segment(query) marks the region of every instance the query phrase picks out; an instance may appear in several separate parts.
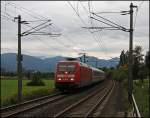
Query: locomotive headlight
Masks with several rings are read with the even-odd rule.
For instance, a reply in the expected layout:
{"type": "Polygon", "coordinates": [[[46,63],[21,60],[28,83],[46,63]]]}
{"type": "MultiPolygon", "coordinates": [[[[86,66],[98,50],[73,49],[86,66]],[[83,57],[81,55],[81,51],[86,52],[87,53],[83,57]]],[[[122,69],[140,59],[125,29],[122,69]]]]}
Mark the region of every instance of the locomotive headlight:
{"type": "Polygon", "coordinates": [[[61,80],[61,78],[58,78],[58,80],[61,80]]]}
{"type": "Polygon", "coordinates": [[[72,81],[75,79],[73,78],[69,79],[72,81]]]}

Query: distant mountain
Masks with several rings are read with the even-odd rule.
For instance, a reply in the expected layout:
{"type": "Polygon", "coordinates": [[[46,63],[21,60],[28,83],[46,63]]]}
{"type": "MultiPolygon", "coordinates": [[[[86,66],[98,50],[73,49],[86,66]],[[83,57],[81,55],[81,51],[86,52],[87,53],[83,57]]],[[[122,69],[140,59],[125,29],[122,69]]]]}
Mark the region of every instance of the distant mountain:
{"type": "MultiPolygon", "coordinates": [[[[66,60],[66,57],[61,56],[57,56],[49,58],[43,58],[45,59],[41,58],[43,59],[40,58],[27,55],[23,55],[23,62],[22,60],[23,68],[26,70],[34,70],[42,72],[54,72],[55,70],[56,65],[58,61],[66,60]]],[[[16,62],[16,54],[14,53],[3,53],[5,54],[1,54],[1,69],[6,70],[4,71],[15,72],[16,70],[17,65],[16,62]]],[[[97,66],[98,67],[114,67],[118,64],[119,60],[119,58],[113,58],[109,60],[101,59],[95,58],[97,57],[87,56],[86,58],[87,64],[88,64],[95,67],[97,66]],[[96,62],[97,59],[97,64],[96,62]]],[[[81,60],[83,60],[83,56],[79,57],[76,58],[78,59],[79,61],[81,57],[81,60]]]]}
{"type": "Polygon", "coordinates": [[[57,57],[46,58],[43,60],[46,64],[48,67],[49,71],[54,72],[55,70],[55,69],[57,62],[65,60],[65,57],[59,56],[55,56],[57,57]]]}
{"type": "MultiPolygon", "coordinates": [[[[100,67],[109,67],[107,68],[112,67],[116,67],[118,64],[120,59],[116,57],[108,60],[103,59],[99,59],[95,57],[91,56],[86,56],[86,60],[87,64],[92,65],[90,66],[97,67],[95,66],[100,67]]],[[[84,61],[83,56],[77,58],[81,58],[82,60],[83,62],[83,59],[84,61]]]]}
{"type": "MultiPolygon", "coordinates": [[[[29,70],[35,70],[43,72],[48,70],[47,63],[42,60],[42,59],[27,55],[23,55],[23,59],[22,64],[24,69],[29,70]]],[[[17,63],[16,63],[17,61],[16,60],[17,58],[15,53],[4,53],[6,54],[2,54],[1,57],[1,68],[5,69],[7,71],[15,72],[17,67],[17,63]]]]}

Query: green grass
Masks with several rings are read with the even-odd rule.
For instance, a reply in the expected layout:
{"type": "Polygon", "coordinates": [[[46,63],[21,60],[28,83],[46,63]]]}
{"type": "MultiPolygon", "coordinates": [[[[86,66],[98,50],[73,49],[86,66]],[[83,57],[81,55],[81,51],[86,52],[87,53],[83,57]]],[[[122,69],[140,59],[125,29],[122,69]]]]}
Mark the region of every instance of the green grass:
{"type": "Polygon", "coordinates": [[[123,89],[123,105],[125,113],[126,117],[128,112],[129,113],[132,109],[132,105],[129,103],[128,98],[128,82],[127,78],[122,81],[123,89]]]}
{"type": "Polygon", "coordinates": [[[139,80],[134,80],[134,88],[133,93],[138,107],[142,117],[149,117],[149,80],[147,79],[145,79],[143,83],[143,88],[142,86],[142,82],[139,80]]]}
{"type": "MultiPolygon", "coordinates": [[[[17,80],[7,80],[9,79],[5,80],[4,79],[2,80],[1,78],[1,106],[10,105],[11,103],[15,103],[16,101],[17,95],[16,97],[18,89],[17,88],[17,80]],[[12,100],[9,99],[13,99],[13,101],[14,102],[9,102],[12,101],[12,100]],[[8,102],[10,103],[7,103],[8,102]]],[[[44,80],[45,86],[26,86],[26,83],[30,81],[31,80],[24,80],[22,81],[23,85],[23,91],[22,89],[23,94],[23,98],[27,99],[32,98],[33,98],[33,95],[34,94],[43,94],[44,91],[45,93],[54,89],[54,81],[52,80],[44,80]],[[28,96],[32,96],[32,97],[30,97],[28,96]]]]}

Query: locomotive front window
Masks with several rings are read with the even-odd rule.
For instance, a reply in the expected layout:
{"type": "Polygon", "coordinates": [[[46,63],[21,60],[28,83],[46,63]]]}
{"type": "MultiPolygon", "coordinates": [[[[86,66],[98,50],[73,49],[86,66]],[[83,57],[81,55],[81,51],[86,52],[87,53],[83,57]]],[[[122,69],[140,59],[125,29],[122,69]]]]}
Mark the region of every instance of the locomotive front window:
{"type": "Polygon", "coordinates": [[[75,65],[68,65],[67,68],[67,70],[71,72],[75,70],[75,65]]]}
{"type": "Polygon", "coordinates": [[[75,65],[59,65],[58,70],[61,72],[65,72],[66,71],[71,72],[75,71],[75,65]]]}
{"type": "Polygon", "coordinates": [[[59,69],[58,67],[59,71],[63,72],[66,71],[67,71],[67,66],[65,65],[59,65],[59,69]]]}

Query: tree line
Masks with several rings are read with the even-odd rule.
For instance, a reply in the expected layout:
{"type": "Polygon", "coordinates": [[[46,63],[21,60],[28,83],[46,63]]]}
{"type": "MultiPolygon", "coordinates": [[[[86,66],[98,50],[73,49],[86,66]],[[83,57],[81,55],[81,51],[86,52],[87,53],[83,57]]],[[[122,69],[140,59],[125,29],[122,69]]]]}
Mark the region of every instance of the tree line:
{"type": "MultiPolygon", "coordinates": [[[[133,63],[132,68],[133,66],[132,70],[133,68],[133,79],[141,79],[143,82],[143,79],[147,77],[149,74],[149,65],[150,67],[149,62],[150,55],[149,51],[147,51],[145,57],[144,56],[142,53],[142,51],[143,51],[141,46],[136,46],[133,51],[133,63]]],[[[128,62],[129,56],[129,51],[126,51],[126,52],[123,50],[122,49],[120,56],[120,61],[118,65],[118,68],[124,67],[125,69],[127,66],[127,69],[129,65],[128,64],[129,60],[128,62]]]]}

